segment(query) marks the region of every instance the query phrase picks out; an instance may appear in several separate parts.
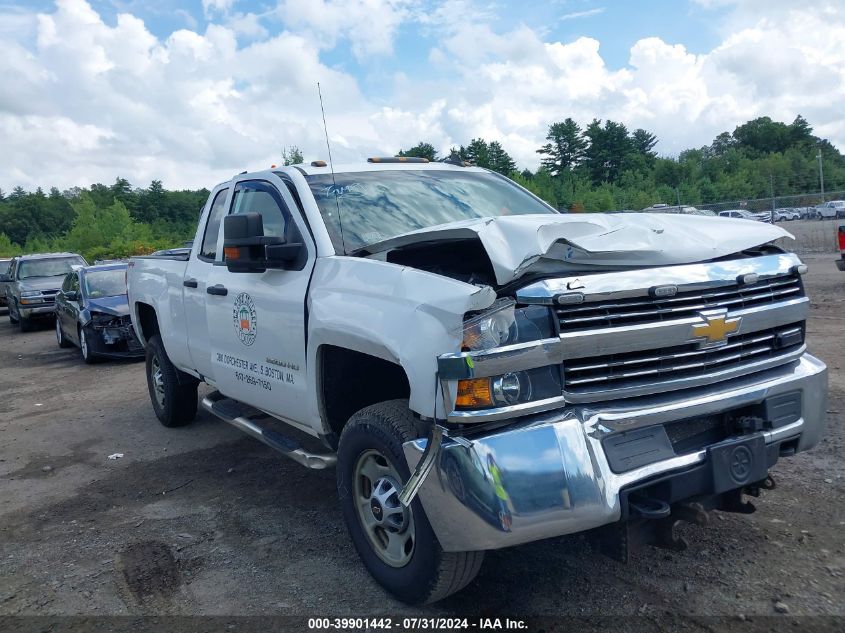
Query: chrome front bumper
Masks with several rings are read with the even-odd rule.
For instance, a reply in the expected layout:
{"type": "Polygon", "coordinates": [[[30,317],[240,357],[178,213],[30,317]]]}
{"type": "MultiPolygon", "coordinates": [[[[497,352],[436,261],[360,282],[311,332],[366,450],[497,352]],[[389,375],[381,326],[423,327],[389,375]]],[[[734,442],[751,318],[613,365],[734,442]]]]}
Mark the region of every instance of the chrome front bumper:
{"type": "MultiPolygon", "coordinates": [[[[798,438],[797,451],[806,450],[818,443],[826,421],[827,369],[823,362],[806,353],[798,361],[782,367],[703,388],[615,402],[573,406],[520,419],[505,428],[480,435],[468,435],[458,441],[445,437],[436,465],[419,490],[419,497],[444,551],[461,551],[495,549],[594,528],[621,519],[620,489],[670,471],[681,470],[707,460],[706,449],[681,455],[619,474],[612,472],[600,441],[606,433],[728,411],[756,404],[774,395],[797,391],[803,391],[801,417],[795,422],[763,433],[767,444],[798,438]]],[[[412,470],[417,466],[428,440],[422,439],[404,443],[404,453],[412,470]]]]}

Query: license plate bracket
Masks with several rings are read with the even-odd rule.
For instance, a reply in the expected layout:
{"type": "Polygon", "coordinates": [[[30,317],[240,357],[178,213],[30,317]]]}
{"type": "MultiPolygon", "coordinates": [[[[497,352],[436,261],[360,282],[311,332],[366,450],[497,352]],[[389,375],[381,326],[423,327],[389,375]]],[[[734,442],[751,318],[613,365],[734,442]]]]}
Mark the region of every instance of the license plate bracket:
{"type": "Polygon", "coordinates": [[[735,489],[765,479],[768,473],[768,463],[764,436],[760,433],[749,436],[729,439],[708,447],[708,455],[710,464],[713,487],[716,494],[735,489]]]}

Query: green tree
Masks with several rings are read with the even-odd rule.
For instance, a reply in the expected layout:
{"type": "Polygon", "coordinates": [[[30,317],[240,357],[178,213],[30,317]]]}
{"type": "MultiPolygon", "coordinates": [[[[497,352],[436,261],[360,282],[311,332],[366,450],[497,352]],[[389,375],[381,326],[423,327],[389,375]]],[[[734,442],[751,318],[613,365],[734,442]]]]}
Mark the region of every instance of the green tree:
{"type": "Polygon", "coordinates": [[[21,253],[21,249],[18,245],[13,243],[11,239],[4,233],[0,233],[0,257],[12,257],[21,253]]]}
{"type": "Polygon", "coordinates": [[[407,150],[400,150],[397,155],[400,157],[414,157],[425,158],[433,162],[437,160],[437,153],[433,145],[427,142],[421,142],[407,150]]]}
{"type": "Polygon", "coordinates": [[[649,159],[657,157],[657,154],[653,150],[658,141],[656,136],[644,129],[640,128],[634,131],[631,136],[631,143],[633,151],[649,159]]]}
{"type": "Polygon", "coordinates": [[[623,124],[607,120],[603,127],[600,120],[594,119],[586,128],[584,135],[590,143],[584,153],[584,166],[594,185],[598,186],[604,183],[615,183],[619,178],[623,164],[628,154],[632,152],[632,144],[627,129],[623,124]]]}
{"type": "MultiPolygon", "coordinates": [[[[152,223],[159,219],[166,219],[167,215],[166,210],[166,197],[161,180],[153,180],[148,188],[140,192],[136,209],[136,216],[141,222],[152,223]]],[[[101,204],[98,206],[106,206],[101,204]]]]}
{"type": "Polygon", "coordinates": [[[294,145],[289,148],[283,148],[282,153],[283,165],[286,166],[295,165],[304,163],[304,157],[299,147],[294,145]]]}
{"type": "Polygon", "coordinates": [[[481,138],[472,139],[466,147],[460,146],[459,154],[463,159],[472,163],[477,166],[485,168],[490,168],[489,147],[485,140],[481,138]]]}
{"type": "Polygon", "coordinates": [[[567,118],[562,122],[550,124],[546,138],[549,142],[538,149],[537,153],[542,155],[541,165],[551,176],[559,176],[574,169],[581,163],[587,148],[587,142],[578,124],[571,118],[567,118]]]}
{"type": "Polygon", "coordinates": [[[733,135],[739,146],[756,155],[774,152],[784,152],[790,145],[792,132],[790,127],[780,122],[775,122],[769,117],[759,117],[739,126],[734,130],[733,135]]]}
{"type": "Polygon", "coordinates": [[[488,146],[488,168],[506,176],[509,176],[516,171],[516,164],[512,157],[506,152],[501,144],[497,141],[491,141],[488,146]]]}

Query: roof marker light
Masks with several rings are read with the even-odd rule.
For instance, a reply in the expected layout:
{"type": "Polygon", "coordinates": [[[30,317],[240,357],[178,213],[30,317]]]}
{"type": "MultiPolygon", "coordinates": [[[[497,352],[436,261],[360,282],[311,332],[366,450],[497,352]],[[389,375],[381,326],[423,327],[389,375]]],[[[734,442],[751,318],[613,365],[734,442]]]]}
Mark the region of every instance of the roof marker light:
{"type": "Polygon", "coordinates": [[[311,162],[311,166],[314,167],[326,167],[327,165],[326,161],[320,160],[315,160],[311,162]]]}
{"type": "Polygon", "coordinates": [[[759,280],[759,275],[756,273],[746,273],[748,274],[741,275],[736,279],[739,284],[749,285],[757,283],[759,280]]]}
{"type": "Polygon", "coordinates": [[[807,273],[808,271],[808,267],[806,264],[800,263],[802,264],[795,265],[792,269],[793,272],[798,274],[799,275],[803,275],[807,273]]]}

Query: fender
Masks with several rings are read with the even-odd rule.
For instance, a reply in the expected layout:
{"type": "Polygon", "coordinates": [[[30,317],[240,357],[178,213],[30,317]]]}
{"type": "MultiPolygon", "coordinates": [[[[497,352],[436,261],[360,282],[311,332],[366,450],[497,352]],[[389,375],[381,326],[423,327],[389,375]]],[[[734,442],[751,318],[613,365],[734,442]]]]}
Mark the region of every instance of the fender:
{"type": "MultiPolygon", "coordinates": [[[[374,356],[402,366],[407,375],[411,390],[409,402],[411,409],[423,417],[445,418],[445,411],[437,389],[437,355],[460,349],[464,313],[489,307],[497,297],[490,286],[477,286],[420,270],[376,260],[342,256],[317,259],[309,297],[308,382],[316,390],[316,355],[320,345],[329,344],[374,356]]],[[[314,390],[310,419],[320,420],[317,395],[314,390]]]]}

